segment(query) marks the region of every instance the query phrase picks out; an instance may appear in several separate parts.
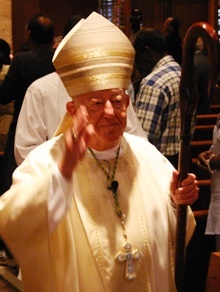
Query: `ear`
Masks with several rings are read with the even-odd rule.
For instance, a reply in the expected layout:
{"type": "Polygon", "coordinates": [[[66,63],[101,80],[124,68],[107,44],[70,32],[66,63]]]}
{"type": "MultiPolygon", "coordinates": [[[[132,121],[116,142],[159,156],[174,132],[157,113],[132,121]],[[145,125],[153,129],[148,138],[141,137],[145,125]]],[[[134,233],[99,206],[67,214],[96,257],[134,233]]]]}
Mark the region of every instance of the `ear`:
{"type": "Polygon", "coordinates": [[[128,107],[130,102],[130,96],[126,93],[125,92],[126,103],[126,107],[128,107]]]}
{"type": "Polygon", "coordinates": [[[71,102],[67,102],[66,107],[67,111],[69,112],[72,117],[76,111],[76,107],[73,101],[69,101],[71,102]]]}

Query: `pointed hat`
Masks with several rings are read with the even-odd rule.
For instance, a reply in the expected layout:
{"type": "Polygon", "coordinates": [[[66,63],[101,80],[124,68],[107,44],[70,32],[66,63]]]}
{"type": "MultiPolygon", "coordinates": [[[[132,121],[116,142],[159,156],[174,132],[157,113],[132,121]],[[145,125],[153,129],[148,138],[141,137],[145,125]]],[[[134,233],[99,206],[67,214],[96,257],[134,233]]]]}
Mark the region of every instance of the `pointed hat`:
{"type": "MultiPolygon", "coordinates": [[[[93,12],[85,19],[81,19],[77,24],[64,38],[59,45],[54,54],[53,63],[67,91],[71,97],[74,97],[91,92],[114,88],[118,88],[127,89],[131,81],[130,81],[133,65],[134,55],[135,53],[131,42],[119,28],[98,13],[93,12]]],[[[69,121],[70,115],[66,114],[65,118],[69,121]]],[[[62,126],[62,131],[68,127],[62,126]]],[[[57,129],[56,135],[60,133],[57,129]]]]}

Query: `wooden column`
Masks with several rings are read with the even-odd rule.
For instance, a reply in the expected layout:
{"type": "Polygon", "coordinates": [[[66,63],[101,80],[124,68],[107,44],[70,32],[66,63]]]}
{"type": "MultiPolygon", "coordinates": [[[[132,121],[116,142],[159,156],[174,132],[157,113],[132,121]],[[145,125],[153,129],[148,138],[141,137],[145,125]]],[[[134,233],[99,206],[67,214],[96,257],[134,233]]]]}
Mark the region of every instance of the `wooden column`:
{"type": "Polygon", "coordinates": [[[208,3],[208,23],[211,24],[216,31],[217,33],[218,31],[218,6],[220,6],[219,4],[219,0],[209,0],[208,3]]]}
{"type": "Polygon", "coordinates": [[[1,38],[8,42],[11,47],[12,47],[12,25],[11,10],[12,0],[0,0],[0,38],[1,38]]]}

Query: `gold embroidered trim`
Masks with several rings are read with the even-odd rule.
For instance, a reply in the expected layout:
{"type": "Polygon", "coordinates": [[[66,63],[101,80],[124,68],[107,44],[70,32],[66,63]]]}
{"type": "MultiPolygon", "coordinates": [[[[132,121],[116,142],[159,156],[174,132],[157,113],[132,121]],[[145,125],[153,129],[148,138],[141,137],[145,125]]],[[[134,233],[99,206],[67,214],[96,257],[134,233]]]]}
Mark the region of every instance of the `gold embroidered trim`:
{"type": "MultiPolygon", "coordinates": [[[[95,82],[98,84],[104,84],[108,83],[108,80],[113,79],[120,79],[124,80],[125,79],[129,79],[130,75],[129,74],[113,73],[108,73],[104,74],[100,74],[92,76],[77,78],[79,79],[74,79],[74,85],[78,85],[83,84],[84,87],[86,82],[87,83],[95,82]]],[[[63,79],[62,79],[66,87],[67,85],[68,87],[68,81],[70,84],[70,86],[74,86],[71,84],[73,84],[71,75],[69,75],[69,76],[63,79]]]]}
{"type": "Polygon", "coordinates": [[[78,55],[74,52],[71,56],[71,53],[65,54],[69,57],[66,61],[64,55],[62,59],[62,64],[67,64],[65,65],[59,66],[59,64],[55,65],[57,66],[57,70],[61,75],[63,72],[67,72],[70,70],[77,69],[81,67],[85,67],[85,63],[88,62],[91,67],[92,63],[97,64],[99,61],[98,59],[102,59],[100,61],[103,64],[103,59],[106,58],[106,60],[113,57],[117,59],[117,58],[121,60],[121,59],[125,58],[127,60],[123,63],[127,64],[128,62],[127,58],[128,59],[130,60],[129,63],[133,64],[133,55],[130,53],[123,51],[113,51],[113,49],[112,48],[103,50],[104,49],[99,49],[95,48],[95,49],[88,50],[85,52],[83,54],[81,50],[78,55]],[[69,64],[70,62],[71,59],[71,64],[69,64]]]}
{"type": "MultiPolygon", "coordinates": [[[[134,171],[134,167],[131,158],[131,152],[130,147],[127,143],[127,148],[125,152],[126,159],[128,163],[128,168],[132,181],[132,192],[134,193],[137,206],[137,207],[139,210],[139,219],[141,223],[143,233],[144,243],[145,254],[147,258],[147,259],[145,262],[145,286],[144,291],[149,291],[148,278],[147,276],[151,273],[148,272],[148,263],[151,262],[151,257],[153,257],[150,250],[149,243],[147,239],[147,229],[145,220],[143,216],[143,213],[142,204],[140,200],[140,195],[139,197],[138,192],[136,184],[134,180],[135,175],[134,171]],[[149,254],[151,255],[149,258],[149,254]]],[[[123,142],[122,145],[123,146],[125,142],[123,142]]]]}
{"type": "Polygon", "coordinates": [[[97,221],[96,214],[94,207],[91,191],[88,181],[87,173],[86,172],[86,168],[83,161],[79,164],[81,174],[80,177],[83,181],[89,204],[89,208],[90,214],[92,217],[93,222],[96,236],[98,253],[98,260],[95,262],[98,262],[100,271],[101,271],[102,277],[103,280],[104,278],[104,271],[103,264],[102,251],[100,237],[99,233],[99,229],[97,221]]]}

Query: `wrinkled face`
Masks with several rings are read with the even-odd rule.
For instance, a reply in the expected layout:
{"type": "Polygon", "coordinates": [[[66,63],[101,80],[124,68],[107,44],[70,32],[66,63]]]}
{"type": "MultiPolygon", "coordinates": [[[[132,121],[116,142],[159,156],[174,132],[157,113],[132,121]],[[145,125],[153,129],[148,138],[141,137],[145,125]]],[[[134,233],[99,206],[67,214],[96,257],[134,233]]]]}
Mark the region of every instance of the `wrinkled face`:
{"type": "Polygon", "coordinates": [[[102,144],[104,147],[106,143],[106,147],[107,149],[109,144],[113,145],[118,143],[125,129],[126,125],[126,110],[129,103],[129,96],[121,89],[110,89],[90,93],[79,96],[73,99],[76,108],[81,105],[85,106],[88,112],[89,116],[89,121],[94,127],[96,134],[96,143],[102,144]]]}

